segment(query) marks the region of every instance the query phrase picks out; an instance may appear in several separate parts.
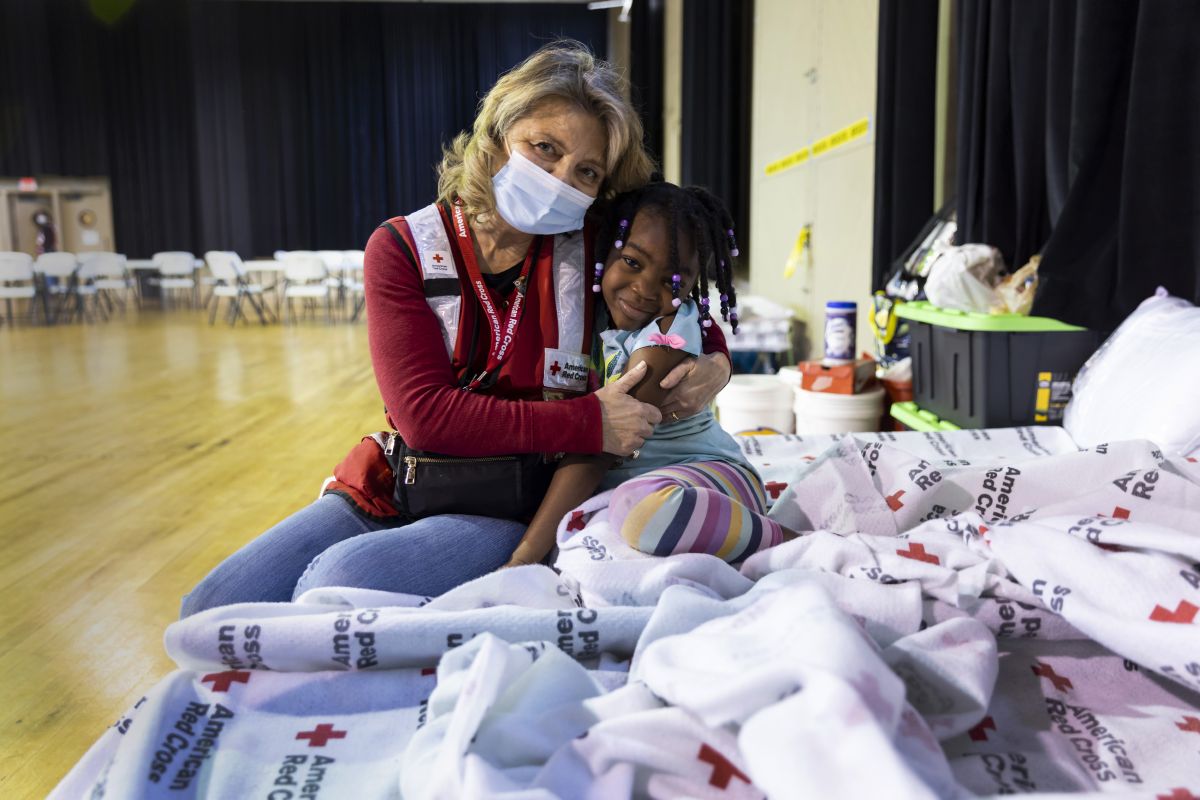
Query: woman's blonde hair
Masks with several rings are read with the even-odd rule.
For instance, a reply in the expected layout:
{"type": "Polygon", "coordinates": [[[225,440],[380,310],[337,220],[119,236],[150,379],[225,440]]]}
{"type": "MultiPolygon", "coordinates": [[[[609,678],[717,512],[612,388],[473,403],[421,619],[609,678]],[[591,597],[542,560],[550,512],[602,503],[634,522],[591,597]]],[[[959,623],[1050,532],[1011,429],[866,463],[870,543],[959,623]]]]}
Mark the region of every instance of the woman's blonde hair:
{"type": "Polygon", "coordinates": [[[642,120],[625,99],[626,81],[609,63],[596,59],[584,44],[570,40],[561,40],[545,45],[512,70],[502,76],[482,100],[471,132],[461,132],[445,150],[439,170],[439,201],[460,198],[469,217],[485,223],[495,208],[492,181],[495,163],[506,156],[505,137],[516,122],[532,113],[541,102],[551,99],[562,99],[597,117],[607,133],[606,174],[599,196],[600,200],[646,184],[653,171],[653,163],[644,150],[642,120]]]}

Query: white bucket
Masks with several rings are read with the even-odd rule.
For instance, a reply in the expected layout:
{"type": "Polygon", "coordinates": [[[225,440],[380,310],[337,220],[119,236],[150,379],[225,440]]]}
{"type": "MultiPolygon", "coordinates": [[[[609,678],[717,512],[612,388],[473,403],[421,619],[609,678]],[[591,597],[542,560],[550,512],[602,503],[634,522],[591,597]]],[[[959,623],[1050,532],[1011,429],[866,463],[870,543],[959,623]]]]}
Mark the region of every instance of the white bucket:
{"type": "Polygon", "coordinates": [[[789,384],[773,375],[757,375],[734,375],[727,386],[717,395],[716,402],[720,424],[729,433],[769,429],[782,433],[793,433],[792,407],[794,392],[789,384]]]}
{"type": "Polygon", "coordinates": [[[852,395],[806,391],[799,389],[795,391],[795,403],[796,431],[801,434],[837,434],[851,432],[866,432],[879,430],[885,392],[878,386],[865,392],[852,395]]]}

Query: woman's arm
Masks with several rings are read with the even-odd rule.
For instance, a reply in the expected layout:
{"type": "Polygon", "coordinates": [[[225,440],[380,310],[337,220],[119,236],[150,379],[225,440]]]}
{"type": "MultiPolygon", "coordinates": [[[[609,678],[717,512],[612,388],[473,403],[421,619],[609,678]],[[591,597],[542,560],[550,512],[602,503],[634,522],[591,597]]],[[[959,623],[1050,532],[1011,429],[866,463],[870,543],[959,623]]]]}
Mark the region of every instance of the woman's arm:
{"type": "Polygon", "coordinates": [[[624,454],[637,447],[660,418],[657,411],[612,391],[554,402],[514,400],[462,391],[458,387],[437,318],[426,303],[420,270],[387,229],[377,229],[367,245],[364,274],[371,356],[378,386],[392,424],[411,447],[460,456],[480,456],[530,452],[595,453],[605,449],[624,454]]]}
{"type": "MultiPolygon", "coordinates": [[[[575,455],[566,457],[559,464],[546,495],[506,567],[539,563],[554,547],[558,523],[564,516],[591,496],[599,486],[615,459],[602,453],[598,456],[575,455]]],[[[668,393],[659,386],[661,376],[665,375],[677,364],[695,358],[683,351],[657,346],[637,349],[631,356],[629,364],[621,380],[638,382],[628,393],[646,404],[657,405],[668,393]],[[646,374],[642,377],[636,377],[644,367],[646,374]]]]}

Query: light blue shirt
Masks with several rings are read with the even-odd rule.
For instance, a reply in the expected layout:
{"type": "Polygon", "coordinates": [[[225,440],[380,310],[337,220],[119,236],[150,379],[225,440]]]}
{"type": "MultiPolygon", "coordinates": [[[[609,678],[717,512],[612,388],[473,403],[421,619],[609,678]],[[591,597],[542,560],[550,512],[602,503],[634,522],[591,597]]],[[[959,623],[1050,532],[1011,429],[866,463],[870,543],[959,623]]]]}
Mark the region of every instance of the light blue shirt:
{"type": "MultiPolygon", "coordinates": [[[[613,488],[622,482],[660,467],[706,461],[721,461],[738,464],[752,470],[736,441],[720,427],[710,408],[680,421],[660,423],[641,448],[638,459],[626,459],[607,473],[601,485],[602,491],[613,488]]],[[[692,301],[682,303],[665,335],[661,331],[658,318],[640,330],[632,331],[610,329],[601,332],[604,384],[609,383],[621,375],[634,351],[649,346],[661,346],[664,339],[673,347],[697,357],[702,353],[701,327],[698,310],[692,301]]]]}

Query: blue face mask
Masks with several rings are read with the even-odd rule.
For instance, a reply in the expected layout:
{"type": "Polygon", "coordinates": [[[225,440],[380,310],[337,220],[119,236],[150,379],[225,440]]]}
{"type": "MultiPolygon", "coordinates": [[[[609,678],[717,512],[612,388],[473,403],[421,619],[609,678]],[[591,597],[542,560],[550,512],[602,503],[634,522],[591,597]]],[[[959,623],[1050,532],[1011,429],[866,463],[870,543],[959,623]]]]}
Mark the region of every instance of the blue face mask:
{"type": "Polygon", "coordinates": [[[514,151],[506,164],[492,179],[497,211],[510,226],[524,233],[550,235],[580,230],[583,226],[584,215],[595,199],[560,180],[514,151]]]}

